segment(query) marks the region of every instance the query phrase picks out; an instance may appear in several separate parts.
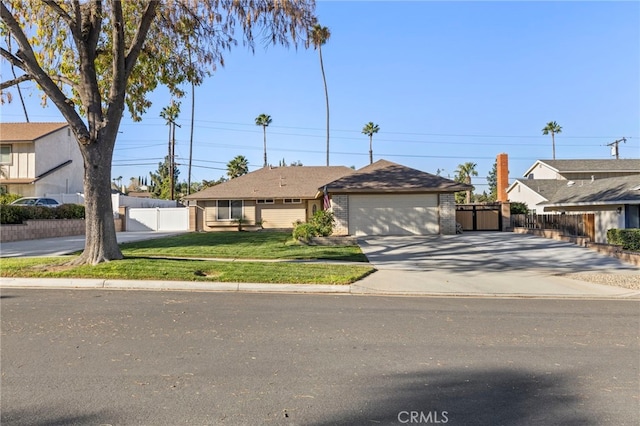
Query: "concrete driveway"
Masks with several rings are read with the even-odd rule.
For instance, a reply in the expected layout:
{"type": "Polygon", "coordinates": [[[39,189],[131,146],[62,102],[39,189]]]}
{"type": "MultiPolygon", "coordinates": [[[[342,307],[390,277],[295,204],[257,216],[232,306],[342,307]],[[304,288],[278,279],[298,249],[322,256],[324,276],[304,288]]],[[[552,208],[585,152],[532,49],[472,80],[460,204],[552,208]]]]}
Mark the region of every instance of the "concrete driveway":
{"type": "Polygon", "coordinates": [[[529,235],[506,232],[479,232],[445,236],[373,237],[360,239],[359,244],[365,254],[378,271],[354,285],[363,292],[388,290],[392,292],[406,294],[428,293],[433,294],[529,296],[546,296],[639,297],[640,292],[609,285],[603,285],[578,279],[576,274],[588,273],[600,276],[625,275],[639,276],[640,268],[585,248],[572,244],[529,235]]]}

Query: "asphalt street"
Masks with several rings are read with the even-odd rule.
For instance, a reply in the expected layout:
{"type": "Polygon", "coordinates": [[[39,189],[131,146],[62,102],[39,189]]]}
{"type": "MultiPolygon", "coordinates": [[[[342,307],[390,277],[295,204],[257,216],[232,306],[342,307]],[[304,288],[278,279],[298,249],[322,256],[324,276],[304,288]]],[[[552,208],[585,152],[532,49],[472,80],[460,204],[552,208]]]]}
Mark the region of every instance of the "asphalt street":
{"type": "Polygon", "coordinates": [[[240,425],[273,424],[295,425],[374,424],[421,424],[484,425],[635,425],[639,424],[640,366],[638,334],[640,302],[625,300],[553,300],[402,297],[83,290],[4,289],[0,298],[2,391],[0,408],[2,425],[135,425],[221,424],[240,425]]]}

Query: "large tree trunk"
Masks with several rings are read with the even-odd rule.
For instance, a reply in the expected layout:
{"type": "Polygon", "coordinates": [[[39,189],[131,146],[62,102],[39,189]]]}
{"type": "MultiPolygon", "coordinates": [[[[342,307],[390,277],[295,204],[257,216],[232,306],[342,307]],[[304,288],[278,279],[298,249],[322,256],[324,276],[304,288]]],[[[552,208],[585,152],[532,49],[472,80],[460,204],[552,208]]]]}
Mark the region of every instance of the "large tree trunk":
{"type": "Polygon", "coordinates": [[[71,263],[75,264],[96,264],[106,261],[122,259],[123,257],[117,243],[111,195],[111,164],[115,137],[102,132],[100,140],[84,145],[80,143],[80,148],[84,158],[85,225],[86,235],[85,248],[81,256],[71,263]]]}

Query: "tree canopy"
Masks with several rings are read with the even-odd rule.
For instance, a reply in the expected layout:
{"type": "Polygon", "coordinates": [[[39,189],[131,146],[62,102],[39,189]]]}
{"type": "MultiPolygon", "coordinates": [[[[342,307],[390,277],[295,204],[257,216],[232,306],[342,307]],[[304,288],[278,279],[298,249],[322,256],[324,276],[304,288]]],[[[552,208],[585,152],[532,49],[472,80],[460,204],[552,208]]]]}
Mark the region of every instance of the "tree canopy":
{"type": "Polygon", "coordinates": [[[373,162],[372,145],[372,139],[373,135],[377,133],[380,129],[378,125],[373,123],[374,122],[369,122],[362,128],[362,133],[368,136],[369,136],[369,154],[370,164],[374,163],[373,162]]]}
{"type": "Polygon", "coordinates": [[[248,162],[247,158],[241,155],[239,155],[230,160],[227,164],[227,174],[231,180],[232,179],[246,174],[249,172],[248,167],[248,162]]]}
{"type": "Polygon", "coordinates": [[[263,130],[263,141],[264,157],[264,161],[263,168],[268,166],[267,158],[266,139],[266,129],[272,122],[271,116],[266,114],[260,114],[255,120],[255,125],[262,126],[263,130]]]}
{"type": "Polygon", "coordinates": [[[43,92],[43,100],[54,104],[68,123],[78,142],[84,161],[84,184],[86,215],[86,248],[76,263],[94,263],[123,258],[117,244],[110,197],[111,164],[116,137],[125,108],[134,120],[140,120],[151,104],[148,95],[160,86],[165,86],[174,98],[183,96],[182,84],[188,83],[199,84],[224,63],[224,52],[241,43],[253,51],[257,41],[267,44],[299,45],[315,21],[313,0],[256,0],[252,1],[208,0],[125,1],[109,0],[77,1],[7,0],[0,2],[0,31],[4,37],[0,41],[0,55],[23,74],[0,84],[1,98],[8,101],[7,89],[23,81],[33,80],[43,92]]]}
{"type": "Polygon", "coordinates": [[[555,159],[555,134],[558,134],[562,132],[562,127],[555,121],[549,121],[542,130],[543,135],[546,135],[551,134],[552,140],[552,154],[554,161],[555,159]]]}
{"type": "MultiPolygon", "coordinates": [[[[471,176],[478,176],[478,173],[476,169],[477,164],[472,162],[466,162],[462,164],[459,164],[456,172],[455,181],[471,185],[472,181],[471,176]]],[[[472,190],[466,191],[466,198],[465,202],[468,204],[472,202],[472,190]]]]}

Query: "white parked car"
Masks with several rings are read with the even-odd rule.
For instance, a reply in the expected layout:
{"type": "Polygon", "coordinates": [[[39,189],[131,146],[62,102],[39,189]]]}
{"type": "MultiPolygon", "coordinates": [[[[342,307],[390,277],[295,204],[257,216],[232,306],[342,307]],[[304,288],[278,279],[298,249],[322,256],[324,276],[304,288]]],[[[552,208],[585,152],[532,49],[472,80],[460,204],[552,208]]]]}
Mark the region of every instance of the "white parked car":
{"type": "Polygon", "coordinates": [[[12,202],[11,205],[26,206],[41,206],[54,208],[60,205],[55,199],[42,197],[24,197],[19,199],[12,202]]]}

